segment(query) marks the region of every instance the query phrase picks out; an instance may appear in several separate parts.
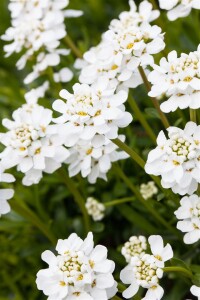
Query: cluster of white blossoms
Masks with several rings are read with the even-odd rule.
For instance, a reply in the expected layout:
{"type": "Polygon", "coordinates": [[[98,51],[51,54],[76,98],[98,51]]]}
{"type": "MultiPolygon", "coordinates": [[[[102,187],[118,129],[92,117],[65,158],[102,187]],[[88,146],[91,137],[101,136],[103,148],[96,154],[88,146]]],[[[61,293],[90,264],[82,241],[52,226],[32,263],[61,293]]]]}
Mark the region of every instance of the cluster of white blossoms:
{"type": "MultiPolygon", "coordinates": [[[[112,163],[122,159],[125,159],[129,157],[124,151],[119,151],[118,147],[114,143],[108,139],[106,139],[103,145],[98,146],[94,146],[94,143],[89,142],[81,140],[69,149],[70,156],[66,161],[69,165],[68,169],[70,177],[76,176],[80,171],[83,178],[87,177],[89,183],[95,183],[98,177],[102,179],[107,180],[107,172],[112,168],[112,163]]],[[[125,135],[119,135],[118,138],[123,141],[125,140],[125,135]]],[[[99,134],[97,138],[98,141],[101,137],[99,134]]]]}
{"type": "Polygon", "coordinates": [[[164,292],[163,288],[159,285],[159,281],[163,276],[163,270],[166,261],[170,260],[173,256],[173,251],[170,245],[168,243],[164,248],[163,237],[154,235],[155,236],[150,236],[148,240],[152,254],[150,254],[143,252],[139,255],[136,251],[136,255],[131,257],[131,259],[127,266],[122,270],[120,274],[120,278],[124,284],[131,284],[122,294],[124,298],[132,298],[138,291],[140,287],[148,289],[145,297],[141,300],[147,300],[154,299],[159,300],[163,297],[164,292]]]}
{"type": "Polygon", "coordinates": [[[140,185],[140,192],[143,198],[146,200],[153,197],[154,194],[155,196],[158,192],[158,189],[155,184],[155,182],[151,181],[147,182],[149,183],[144,184],[144,183],[140,185]]]}
{"type": "Polygon", "coordinates": [[[107,248],[101,245],[94,247],[93,236],[91,232],[90,232],[84,241],[74,233],[70,235],[68,239],[64,240],[59,240],[56,247],[57,255],[55,255],[50,251],[43,252],[42,259],[50,266],[46,269],[40,270],[37,275],[37,279],[36,281],[38,289],[44,291],[42,292],[52,300],[93,300],[97,299],[106,300],[111,298],[117,293],[116,283],[112,275],[115,265],[113,261],[107,259],[107,248]]]}
{"type": "Polygon", "coordinates": [[[169,20],[172,21],[173,21],[179,18],[188,16],[190,13],[192,9],[200,9],[200,1],[198,0],[158,0],[161,9],[164,9],[168,11],[167,14],[169,20]]]}
{"type": "MultiPolygon", "coordinates": [[[[69,5],[69,0],[60,0],[56,1],[52,0],[45,0],[41,1],[35,0],[10,0],[9,8],[12,18],[11,23],[11,27],[7,29],[5,33],[2,37],[2,39],[10,43],[3,47],[7,57],[14,53],[19,53],[23,52],[23,54],[17,63],[18,69],[23,69],[28,61],[34,61],[33,69],[31,73],[25,78],[24,82],[28,84],[37,78],[50,67],[56,67],[60,62],[62,55],[68,55],[70,51],[69,50],[60,48],[60,40],[64,38],[67,34],[64,21],[66,17],[77,17],[83,14],[81,11],[71,10],[64,9],[69,5]]],[[[61,73],[54,75],[55,81],[67,81],[71,80],[73,74],[69,69],[65,68],[61,73]]]]}
{"type": "Polygon", "coordinates": [[[89,215],[92,216],[93,220],[95,221],[99,221],[103,219],[105,215],[105,208],[104,204],[99,202],[98,200],[93,197],[88,197],[86,201],[86,202],[85,206],[89,215]]]}
{"type": "Polygon", "coordinates": [[[173,51],[168,54],[168,60],[163,57],[160,62],[160,65],[153,65],[153,71],[149,74],[148,79],[152,83],[152,88],[148,95],[155,97],[159,97],[163,95],[167,96],[168,100],[161,104],[161,110],[166,113],[174,111],[178,108],[183,109],[187,108],[196,109],[200,108],[199,98],[200,96],[200,45],[197,50],[188,54],[182,53],[180,57],[177,56],[177,52],[173,51]]]}
{"type": "Polygon", "coordinates": [[[146,237],[142,236],[131,236],[127,242],[124,245],[121,250],[122,255],[125,257],[127,263],[130,263],[131,261],[132,257],[139,256],[143,256],[145,253],[147,249],[147,244],[146,237]]]}
{"type": "Polygon", "coordinates": [[[109,88],[109,80],[103,77],[92,85],[82,84],[76,83],[73,87],[73,95],[66,90],[62,90],[59,95],[66,100],[56,100],[53,104],[53,109],[62,114],[62,116],[56,119],[55,122],[61,124],[60,128],[66,145],[70,147],[75,145],[80,139],[88,142],[91,141],[94,146],[100,146],[104,144],[105,138],[114,139],[118,137],[118,128],[122,128],[128,126],[132,120],[131,114],[125,111],[124,103],[128,97],[128,93],[125,91],[120,91],[114,94],[115,90],[109,88]]]}
{"type": "MultiPolygon", "coordinates": [[[[10,188],[8,189],[0,189],[0,216],[6,214],[10,212],[10,206],[8,202],[8,200],[12,198],[14,194],[14,190],[10,188]]],[[[2,169],[0,171],[0,183],[10,183],[15,181],[15,180],[14,176],[10,174],[4,173],[2,169]]]]}
{"type": "Polygon", "coordinates": [[[109,79],[111,87],[117,87],[120,89],[134,88],[142,83],[142,79],[138,71],[138,66],[142,66],[145,67],[153,64],[154,60],[152,55],[160,52],[165,46],[161,29],[157,26],[151,26],[149,23],[155,20],[159,15],[159,11],[153,9],[153,5],[146,0],[139,4],[138,12],[134,1],[130,0],[130,11],[121,13],[118,19],[112,20],[109,27],[109,30],[102,35],[102,39],[99,45],[92,48],[83,55],[83,60],[78,60],[75,65],[75,67],[81,69],[79,80],[82,83],[92,84],[98,77],[105,76],[109,79]]]}
{"type": "Polygon", "coordinates": [[[169,138],[166,138],[163,131],[160,132],[157,139],[157,147],[149,153],[146,165],[145,170],[148,174],[152,174],[157,176],[161,175],[162,178],[161,183],[164,188],[171,188],[173,192],[178,194],[183,195],[187,193],[190,195],[194,193],[198,188],[198,183],[200,183],[200,163],[199,165],[200,157],[200,126],[193,122],[188,122],[186,125],[184,130],[176,127],[170,127],[167,129],[169,138]]]}
{"type": "Polygon", "coordinates": [[[0,134],[1,143],[5,146],[4,151],[0,153],[1,163],[4,170],[17,166],[17,170],[22,172],[26,175],[23,179],[23,184],[28,185],[39,182],[42,177],[42,172],[52,173],[60,167],[62,162],[63,162],[69,157],[69,152],[63,145],[58,133],[58,127],[53,124],[50,124],[52,120],[52,111],[36,104],[27,110],[27,105],[16,110],[13,114],[13,120],[3,119],[2,124],[6,127],[8,131],[0,134]]]}
{"type": "Polygon", "coordinates": [[[200,240],[200,198],[196,195],[194,194],[188,197],[186,196],[181,199],[180,203],[181,205],[175,213],[177,219],[182,220],[177,223],[177,228],[183,232],[185,233],[184,238],[184,243],[188,244],[192,244],[200,240]]]}

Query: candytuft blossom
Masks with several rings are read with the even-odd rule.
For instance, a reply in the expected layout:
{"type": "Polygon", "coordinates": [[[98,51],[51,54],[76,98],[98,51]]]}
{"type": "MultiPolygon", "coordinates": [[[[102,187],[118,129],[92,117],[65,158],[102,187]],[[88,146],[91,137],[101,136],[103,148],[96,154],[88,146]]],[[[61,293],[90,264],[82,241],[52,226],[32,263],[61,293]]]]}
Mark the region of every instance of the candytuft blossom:
{"type": "Polygon", "coordinates": [[[166,261],[173,257],[173,252],[171,247],[168,243],[164,248],[164,244],[161,236],[150,236],[148,240],[150,244],[150,248],[153,254],[143,253],[134,255],[131,259],[127,266],[122,270],[120,274],[120,278],[124,284],[131,284],[122,294],[124,298],[128,299],[133,297],[138,291],[140,287],[146,288],[147,292],[143,300],[148,300],[153,299],[160,300],[164,293],[164,289],[160,286],[159,281],[163,276],[163,269],[166,261]]]}
{"type": "Polygon", "coordinates": [[[105,214],[105,207],[103,203],[101,203],[93,197],[88,197],[86,201],[86,202],[85,206],[89,215],[92,216],[93,220],[95,221],[99,221],[103,219],[105,214]]]}
{"type": "MultiPolygon", "coordinates": [[[[56,1],[50,0],[36,1],[38,0],[20,1],[15,1],[11,0],[8,7],[11,12],[12,19],[11,22],[11,27],[7,29],[5,33],[2,37],[2,39],[10,43],[3,47],[7,57],[15,53],[23,52],[23,54],[17,63],[17,69],[23,69],[28,61],[33,60],[33,70],[26,78],[24,82],[27,84],[30,83],[38,77],[49,67],[53,67],[59,64],[61,59],[61,55],[68,55],[70,50],[60,49],[60,42],[67,34],[64,21],[66,17],[76,17],[82,15],[81,11],[68,10],[64,9],[70,4],[68,0],[61,0],[56,1]]],[[[69,81],[74,74],[68,69],[69,76],[68,77],[69,81]]],[[[65,81],[67,78],[65,75],[65,81]]]]}
{"type": "Polygon", "coordinates": [[[109,79],[110,85],[112,87],[116,87],[118,90],[123,89],[134,88],[138,86],[143,82],[137,68],[141,64],[144,69],[149,65],[154,63],[153,54],[159,53],[165,46],[163,35],[160,28],[157,26],[152,26],[148,23],[154,20],[159,16],[159,11],[153,9],[152,4],[147,1],[141,2],[137,11],[137,7],[133,1],[129,1],[130,7],[130,11],[120,13],[119,18],[111,21],[109,28],[102,36],[102,41],[95,47],[93,47],[83,55],[83,60],[76,60],[75,67],[82,70],[81,71],[79,79],[81,83],[93,84],[99,77],[103,76],[109,79]]]}
{"type": "Polygon", "coordinates": [[[5,133],[1,133],[1,142],[5,147],[4,151],[0,154],[1,162],[4,169],[8,169],[17,165],[17,170],[23,172],[25,175],[23,182],[26,186],[34,183],[38,183],[42,176],[42,172],[52,173],[60,167],[62,162],[64,162],[69,155],[68,150],[62,146],[62,141],[58,134],[58,129],[56,125],[51,125],[52,115],[52,111],[41,106],[37,105],[30,111],[25,108],[20,108],[13,113],[13,120],[3,119],[3,125],[9,130],[5,133]]]}
{"type": "Polygon", "coordinates": [[[180,202],[181,206],[175,212],[176,217],[180,220],[177,224],[177,228],[183,232],[185,233],[184,238],[184,243],[188,244],[192,244],[196,242],[200,239],[200,198],[196,195],[194,194],[188,197],[186,196],[182,198],[180,202]]]}
{"type": "Polygon", "coordinates": [[[169,20],[172,21],[173,21],[179,18],[188,16],[190,13],[192,9],[200,9],[200,4],[199,0],[158,0],[161,9],[164,9],[168,11],[167,14],[169,20]]]}
{"type": "Polygon", "coordinates": [[[149,153],[146,165],[145,170],[148,174],[152,174],[158,176],[160,175],[162,179],[161,183],[164,188],[171,188],[173,192],[178,194],[183,195],[187,193],[191,195],[196,191],[200,182],[200,167],[199,163],[200,155],[200,126],[199,126],[193,122],[188,122],[183,130],[176,127],[170,127],[167,129],[168,133],[168,140],[164,135],[163,131],[160,132],[157,139],[157,147],[149,153]]]}
{"type": "MultiPolygon", "coordinates": [[[[87,141],[79,140],[73,147],[69,148],[70,156],[65,162],[69,164],[68,168],[70,177],[77,175],[80,171],[82,177],[86,177],[90,183],[96,183],[96,180],[99,178],[107,180],[107,172],[112,168],[112,163],[121,159],[124,159],[130,157],[123,151],[118,151],[118,147],[110,140],[106,139],[103,144],[99,146],[98,144],[101,137],[97,135],[97,142],[98,142],[96,146],[94,146],[94,139],[93,143],[87,141]]],[[[123,141],[125,140],[125,136],[119,134],[119,138],[123,141]]]]}
{"type": "Polygon", "coordinates": [[[47,269],[40,270],[37,274],[37,279],[36,281],[38,289],[43,291],[44,294],[50,298],[47,299],[58,300],[75,300],[73,299],[81,300],[110,299],[115,295],[117,291],[115,282],[112,274],[115,266],[114,262],[107,259],[107,250],[105,246],[98,245],[94,248],[93,236],[91,232],[90,232],[84,241],[74,233],[70,235],[68,239],[64,240],[58,240],[56,248],[57,253],[56,255],[50,251],[43,252],[42,259],[49,265],[47,269]]]}
{"type": "Polygon", "coordinates": [[[161,110],[166,113],[174,111],[178,108],[183,109],[187,108],[196,109],[200,108],[199,100],[200,92],[200,46],[197,51],[191,52],[188,54],[182,53],[180,57],[177,56],[177,52],[173,51],[168,54],[168,59],[164,58],[160,59],[160,65],[153,65],[154,70],[149,74],[148,79],[152,84],[152,88],[149,94],[152,97],[159,97],[165,94],[169,99],[161,104],[161,110]]]}
{"type": "Polygon", "coordinates": [[[140,192],[143,198],[146,200],[153,197],[153,195],[157,194],[158,193],[158,189],[155,184],[155,182],[151,181],[149,181],[149,182],[145,184],[146,183],[141,184],[140,187],[140,192]]]}
{"type": "Polygon", "coordinates": [[[91,141],[100,146],[102,145],[101,135],[111,139],[117,138],[118,134],[118,128],[120,128],[128,126],[132,120],[131,114],[125,111],[125,108],[123,104],[126,100],[128,96],[127,92],[121,91],[115,94],[113,89],[109,89],[109,81],[105,78],[101,78],[96,83],[91,86],[77,83],[73,86],[73,94],[70,93],[66,90],[62,90],[59,95],[67,101],[59,100],[54,101],[52,108],[62,114],[59,118],[55,119],[55,122],[61,124],[65,124],[60,126],[60,130],[65,138],[65,145],[70,147],[76,144],[81,139],[87,141],[91,141]],[[98,139],[97,133],[101,137],[98,139]]]}

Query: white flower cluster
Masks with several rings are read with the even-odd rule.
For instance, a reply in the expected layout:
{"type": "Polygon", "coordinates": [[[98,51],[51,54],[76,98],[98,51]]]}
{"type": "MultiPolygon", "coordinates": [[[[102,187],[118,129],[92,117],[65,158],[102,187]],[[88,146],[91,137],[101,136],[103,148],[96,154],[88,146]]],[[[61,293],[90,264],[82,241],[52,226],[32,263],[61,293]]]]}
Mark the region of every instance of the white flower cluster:
{"type": "MultiPolygon", "coordinates": [[[[23,69],[27,62],[34,59],[35,63],[33,66],[33,71],[25,78],[24,82],[28,84],[40,76],[42,72],[46,71],[48,67],[52,67],[57,66],[60,62],[60,55],[68,55],[70,51],[65,49],[60,49],[60,40],[64,38],[67,34],[64,21],[66,17],[76,17],[82,15],[82,11],[64,10],[69,3],[69,0],[60,0],[56,1],[50,0],[45,0],[41,1],[35,0],[11,0],[9,6],[12,16],[11,27],[7,29],[5,33],[2,37],[3,40],[11,42],[3,47],[8,57],[15,52],[19,53],[23,51],[23,54],[17,63],[18,69],[23,69]]],[[[74,74],[68,69],[64,69],[59,77],[59,81],[70,81],[74,74]]],[[[59,74],[54,75],[56,82],[59,74]]]]}
{"type": "Polygon", "coordinates": [[[167,14],[169,20],[172,21],[173,21],[179,18],[188,16],[190,13],[192,9],[200,9],[200,1],[198,0],[158,0],[161,9],[164,9],[168,11],[167,14]]]}
{"type": "Polygon", "coordinates": [[[153,197],[153,195],[157,194],[158,193],[158,189],[155,184],[155,182],[151,181],[147,182],[149,183],[144,184],[144,183],[140,185],[140,192],[143,198],[146,200],[153,197]]]}
{"type": "Polygon", "coordinates": [[[90,232],[84,241],[74,233],[72,233],[67,240],[58,240],[56,248],[58,255],[54,255],[51,251],[44,251],[41,258],[50,266],[46,269],[40,270],[37,275],[37,279],[36,281],[38,289],[44,291],[42,292],[52,300],[89,300],[102,299],[106,300],[111,298],[117,293],[116,283],[112,275],[115,265],[113,261],[107,259],[107,250],[105,246],[98,245],[94,248],[93,236],[90,232]]]}
{"type": "Polygon", "coordinates": [[[105,76],[109,79],[111,87],[115,86],[121,89],[134,88],[142,83],[142,79],[137,69],[139,65],[145,67],[153,64],[154,60],[152,55],[160,52],[165,46],[161,29],[157,26],[152,26],[148,23],[154,20],[159,16],[159,11],[153,10],[152,4],[145,0],[140,4],[138,12],[134,1],[130,0],[130,11],[121,13],[118,19],[112,21],[109,27],[109,30],[102,35],[102,39],[99,45],[92,48],[83,55],[84,60],[76,62],[75,67],[81,69],[81,73],[79,79],[81,83],[92,84],[98,78],[101,76],[105,76]]]}
{"type": "Polygon", "coordinates": [[[180,203],[181,205],[175,213],[177,219],[182,220],[177,223],[177,228],[183,232],[187,234],[184,235],[184,242],[187,244],[192,244],[196,242],[200,239],[200,198],[196,195],[194,194],[188,197],[186,196],[181,199],[180,203]]]}
{"type": "Polygon", "coordinates": [[[183,130],[176,127],[170,127],[167,129],[169,138],[167,139],[162,130],[159,134],[157,140],[157,147],[149,153],[147,162],[145,167],[145,171],[149,174],[152,174],[157,176],[161,175],[162,178],[161,183],[164,188],[171,188],[173,192],[178,194],[183,195],[187,193],[190,195],[194,193],[197,189],[200,182],[200,163],[199,165],[200,157],[200,126],[193,122],[188,122],[183,130]]]}
{"type": "Polygon", "coordinates": [[[146,288],[147,292],[145,296],[142,300],[147,300],[154,299],[159,300],[163,297],[164,292],[163,288],[159,285],[159,281],[163,276],[163,269],[166,261],[167,261],[173,257],[173,251],[170,245],[168,244],[164,247],[163,240],[161,236],[150,236],[148,240],[152,254],[143,253],[139,255],[137,254],[133,256],[128,264],[120,273],[120,277],[123,283],[131,285],[122,293],[124,298],[132,298],[138,291],[140,287],[146,288]]]}
{"type": "Polygon", "coordinates": [[[144,255],[146,250],[147,250],[147,242],[145,237],[143,236],[132,236],[128,239],[130,240],[126,242],[122,248],[121,252],[122,254],[125,258],[127,263],[130,263],[132,258],[132,257],[137,256],[142,256],[144,255]]]}
{"type": "Polygon", "coordinates": [[[23,184],[28,185],[39,182],[42,177],[42,172],[52,173],[60,167],[62,162],[63,162],[69,157],[69,152],[63,145],[58,133],[58,126],[50,124],[52,120],[52,111],[36,104],[30,107],[28,104],[14,111],[13,115],[13,120],[3,119],[2,124],[9,130],[5,133],[0,134],[1,143],[6,147],[0,155],[2,167],[6,170],[17,165],[17,170],[22,172],[26,175],[23,179],[23,184]]]}
{"type": "Polygon", "coordinates": [[[92,216],[93,220],[95,221],[99,221],[103,219],[105,214],[105,208],[104,204],[99,202],[99,201],[92,197],[88,197],[86,201],[86,202],[85,206],[89,215],[92,216]]]}
{"type": "MultiPolygon", "coordinates": [[[[10,206],[7,201],[12,198],[14,194],[14,190],[12,189],[0,189],[0,216],[6,214],[10,212],[10,206]]],[[[13,175],[5,173],[4,173],[2,169],[0,172],[0,182],[6,183],[10,183],[15,181],[15,179],[13,175]]]]}
{"type": "Polygon", "coordinates": [[[65,134],[65,144],[70,147],[75,145],[78,141],[82,140],[87,142],[91,141],[94,146],[100,146],[104,144],[105,139],[104,137],[111,139],[117,138],[118,134],[118,128],[122,128],[128,126],[132,120],[131,114],[125,111],[125,108],[123,104],[126,100],[128,96],[127,92],[121,91],[115,94],[113,89],[109,89],[109,83],[108,79],[103,77],[97,81],[97,82],[90,86],[86,84],[82,84],[76,83],[73,87],[73,94],[71,94],[66,90],[62,90],[59,95],[67,101],[57,100],[53,103],[53,109],[62,114],[63,115],[54,121],[63,125],[60,126],[63,137],[65,134]]]}
{"type": "Polygon", "coordinates": [[[192,294],[198,298],[198,300],[200,300],[200,287],[193,285],[190,290],[192,294]]]}
{"type": "Polygon", "coordinates": [[[177,57],[177,52],[173,51],[168,54],[168,60],[163,57],[160,62],[160,65],[153,65],[153,71],[149,74],[148,78],[152,85],[152,89],[149,93],[150,96],[155,97],[159,97],[165,94],[169,99],[160,105],[161,110],[166,113],[177,110],[177,108],[184,109],[188,107],[192,109],[196,109],[200,108],[199,98],[200,96],[200,45],[197,50],[188,54],[182,53],[180,57],[177,57]]]}
{"type": "MultiPolygon", "coordinates": [[[[122,159],[125,159],[129,157],[124,151],[119,151],[118,147],[112,142],[108,139],[106,139],[103,145],[98,146],[94,146],[91,142],[81,140],[69,149],[70,156],[66,161],[69,165],[69,175],[72,177],[76,175],[81,172],[82,177],[86,177],[90,183],[95,183],[98,177],[102,179],[107,180],[107,172],[112,168],[112,163],[122,159]]],[[[125,140],[125,135],[119,135],[118,138],[123,141],[125,140]]],[[[96,139],[98,140],[102,138],[99,134],[96,139]]]]}

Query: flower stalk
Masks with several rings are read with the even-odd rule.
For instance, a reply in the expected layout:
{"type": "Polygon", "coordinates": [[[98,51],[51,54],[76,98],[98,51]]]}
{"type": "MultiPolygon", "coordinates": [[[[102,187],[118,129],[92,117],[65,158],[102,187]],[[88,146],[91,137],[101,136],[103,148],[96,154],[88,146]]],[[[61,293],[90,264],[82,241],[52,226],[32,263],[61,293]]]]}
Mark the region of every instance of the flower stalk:
{"type": "Polygon", "coordinates": [[[197,110],[193,109],[190,108],[189,112],[190,110],[190,120],[196,123],[197,122],[197,118],[196,111],[197,110]]]}
{"type": "Polygon", "coordinates": [[[110,201],[103,203],[105,207],[111,207],[117,205],[123,204],[129,202],[131,202],[137,199],[134,197],[126,197],[124,198],[118,199],[110,201]]]}
{"type": "Polygon", "coordinates": [[[174,266],[170,266],[172,267],[164,267],[163,270],[165,272],[178,272],[184,274],[184,276],[185,276],[191,279],[193,276],[192,272],[182,267],[174,266]]]}
{"type": "Polygon", "coordinates": [[[73,181],[69,176],[64,168],[63,168],[58,171],[58,172],[62,181],[66,186],[73,196],[75,201],[78,205],[82,213],[84,221],[85,227],[85,231],[87,234],[90,230],[90,222],[88,214],[86,209],[85,204],[84,198],[83,198],[78,190],[75,185],[73,181]]]}
{"type": "Polygon", "coordinates": [[[63,38],[65,39],[63,39],[66,44],[71,50],[74,55],[78,58],[82,58],[83,57],[81,52],[77,47],[69,35],[68,34],[63,38]]]}
{"type": "Polygon", "coordinates": [[[160,223],[167,229],[178,237],[182,239],[182,235],[166,221],[164,220],[162,216],[160,216],[157,212],[149,203],[149,202],[144,199],[140,193],[138,189],[129,179],[121,169],[118,165],[114,165],[114,169],[115,171],[119,176],[126,184],[129,188],[135,195],[136,197],[142,204],[151,215],[160,223]]]}

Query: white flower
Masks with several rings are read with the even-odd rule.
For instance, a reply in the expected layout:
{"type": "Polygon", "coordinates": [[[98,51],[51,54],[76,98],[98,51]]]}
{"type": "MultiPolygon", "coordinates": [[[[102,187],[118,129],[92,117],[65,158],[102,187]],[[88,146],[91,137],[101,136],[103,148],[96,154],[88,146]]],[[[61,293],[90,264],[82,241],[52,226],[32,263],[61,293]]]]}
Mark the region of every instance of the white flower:
{"type": "Polygon", "coordinates": [[[173,252],[172,248],[170,244],[167,244],[164,248],[164,243],[162,237],[158,235],[153,235],[149,237],[148,241],[150,245],[151,251],[156,260],[156,262],[155,262],[158,267],[162,268],[164,267],[164,263],[169,260],[173,257],[173,252]]]}
{"type": "Polygon", "coordinates": [[[156,65],[153,65],[154,70],[149,74],[148,79],[152,84],[152,88],[148,95],[154,97],[158,97],[164,94],[170,99],[161,104],[161,110],[166,113],[174,111],[178,108],[183,109],[189,107],[193,109],[197,109],[200,108],[199,100],[200,94],[200,47],[198,47],[198,51],[188,53],[188,55],[183,53],[181,55],[178,59],[177,55],[177,51],[173,51],[168,54],[168,61],[166,58],[162,58],[160,62],[160,66],[156,65]]]}
{"type": "Polygon", "coordinates": [[[94,221],[99,221],[103,219],[104,217],[105,211],[105,207],[103,203],[101,203],[94,198],[92,197],[88,197],[85,206],[89,215],[91,215],[94,221]]]}
{"type": "Polygon", "coordinates": [[[192,8],[196,9],[200,9],[200,4],[199,0],[159,0],[160,9],[161,8],[167,10],[168,10],[167,15],[169,20],[172,21],[173,21],[181,17],[185,17],[189,15],[191,11],[192,8]]]}
{"type": "Polygon", "coordinates": [[[116,55],[119,62],[122,61],[123,57],[130,54],[130,57],[127,66],[131,72],[133,71],[140,65],[145,67],[154,63],[153,54],[157,54],[165,48],[165,44],[163,40],[164,38],[161,32],[161,28],[156,25],[152,26],[148,23],[143,23],[140,27],[136,26],[132,26],[117,33],[112,30],[107,31],[104,36],[105,40],[106,40],[113,44],[116,55]]]}
{"type": "Polygon", "coordinates": [[[120,274],[120,278],[124,284],[131,284],[122,294],[124,298],[132,298],[138,291],[140,286],[144,288],[148,289],[146,295],[143,300],[153,299],[160,300],[164,293],[163,288],[159,284],[159,279],[163,277],[163,272],[161,268],[157,267],[156,260],[153,255],[145,254],[141,257],[136,256],[131,259],[130,264],[123,269],[120,274]]]}
{"type": "Polygon", "coordinates": [[[140,193],[141,193],[143,198],[146,200],[153,197],[153,195],[157,194],[158,192],[158,190],[155,184],[155,182],[151,181],[150,181],[146,184],[144,184],[144,183],[140,185],[140,193]]]}
{"type": "Polygon", "coordinates": [[[77,60],[75,67],[82,70],[81,71],[79,79],[81,83],[93,84],[100,76],[108,77],[111,87],[117,86],[118,90],[122,89],[134,88],[143,83],[141,76],[136,68],[141,64],[144,68],[154,62],[152,54],[160,52],[165,46],[163,40],[163,36],[159,27],[149,25],[150,22],[156,19],[159,15],[159,11],[155,10],[152,10],[152,4],[147,1],[143,1],[139,6],[139,10],[137,13],[137,8],[134,1],[129,1],[130,7],[130,11],[121,13],[118,19],[113,20],[109,26],[109,30],[102,35],[102,39],[98,46],[92,48],[83,55],[83,60],[77,60]]]}
{"type": "MultiPolygon", "coordinates": [[[[110,170],[112,166],[112,162],[119,161],[117,160],[128,158],[128,156],[125,152],[121,151],[117,151],[118,147],[113,143],[110,140],[106,139],[103,144],[104,145],[98,146],[94,146],[95,139],[93,143],[81,140],[69,149],[70,155],[66,161],[69,165],[69,169],[68,167],[70,177],[76,176],[80,171],[83,178],[87,177],[89,183],[95,183],[98,177],[102,179],[107,180],[106,173],[110,170]]],[[[124,136],[120,135],[119,137],[122,141],[126,140],[124,136]]],[[[98,139],[101,139],[101,136],[96,136],[97,142],[99,143],[98,139]]]]}
{"type": "Polygon", "coordinates": [[[175,213],[177,219],[182,220],[177,223],[177,228],[183,232],[187,234],[184,235],[184,242],[187,244],[191,244],[197,242],[200,238],[200,198],[196,195],[194,194],[188,197],[187,196],[183,197],[180,201],[181,205],[175,213]]]}
{"type": "MultiPolygon", "coordinates": [[[[42,172],[52,173],[61,166],[61,163],[65,161],[69,154],[68,150],[62,146],[62,141],[58,133],[58,129],[56,125],[50,125],[52,118],[52,111],[41,106],[37,105],[30,111],[26,111],[26,109],[20,108],[13,113],[13,121],[6,119],[3,120],[3,125],[9,130],[5,133],[1,133],[1,143],[6,147],[1,154],[2,161],[1,162],[4,169],[7,169],[16,166],[18,170],[26,174],[29,178],[29,185],[31,176],[32,178],[32,183],[37,182],[42,176],[42,172]]],[[[26,184],[26,179],[24,179],[24,184],[26,184]]]]}
{"type": "Polygon", "coordinates": [[[145,0],[140,3],[137,12],[137,7],[134,1],[133,0],[129,0],[130,10],[129,12],[125,11],[121,13],[120,12],[119,19],[115,19],[111,21],[109,28],[115,31],[116,32],[122,30],[131,26],[137,26],[144,22],[151,22],[158,18],[160,14],[159,10],[153,10],[153,5],[149,2],[145,0]]]}
{"type": "Polygon", "coordinates": [[[42,292],[52,300],[81,300],[110,299],[117,292],[116,288],[116,284],[112,275],[114,268],[114,262],[107,259],[107,250],[105,246],[98,245],[94,248],[93,236],[90,232],[84,241],[78,237],[75,233],[72,233],[67,240],[59,240],[56,247],[57,255],[55,255],[50,251],[43,252],[42,259],[50,266],[46,269],[40,270],[37,275],[37,279],[36,281],[38,289],[44,291],[42,292]]]}
{"type": "Polygon", "coordinates": [[[167,139],[162,130],[159,134],[157,140],[157,147],[149,153],[147,162],[145,167],[145,171],[149,174],[152,174],[157,176],[161,175],[162,178],[161,183],[164,188],[171,188],[173,192],[178,194],[183,195],[187,193],[191,195],[196,191],[200,182],[200,127],[193,122],[188,122],[183,130],[176,127],[170,127],[167,129],[169,138],[167,139]]]}
{"type": "Polygon", "coordinates": [[[101,78],[96,83],[91,86],[84,84],[75,84],[73,87],[73,94],[70,94],[67,90],[63,90],[60,92],[60,96],[68,101],[64,102],[63,100],[56,100],[53,104],[53,109],[62,114],[63,115],[54,121],[61,124],[65,124],[60,126],[63,136],[65,136],[65,146],[73,146],[81,139],[87,141],[93,140],[99,147],[102,143],[102,140],[95,137],[96,134],[103,135],[110,139],[118,138],[118,128],[126,127],[132,121],[132,117],[130,113],[126,112],[123,104],[127,98],[127,92],[121,91],[116,94],[115,95],[113,90],[108,88],[109,81],[105,78],[101,78]]]}
{"type": "MultiPolygon", "coordinates": [[[[6,214],[10,212],[10,206],[7,201],[12,198],[14,194],[14,190],[12,189],[0,189],[0,216],[6,214]]],[[[0,176],[0,182],[10,183],[15,181],[15,178],[10,174],[4,173],[1,169],[0,176]]]]}
{"type": "Polygon", "coordinates": [[[125,55],[122,59],[118,59],[119,57],[116,52],[113,44],[104,40],[97,46],[92,48],[83,55],[83,60],[77,60],[75,64],[75,68],[82,69],[78,80],[82,83],[91,84],[98,80],[99,77],[103,76],[109,79],[109,86],[112,90],[112,88],[124,89],[131,88],[135,88],[143,82],[141,77],[137,69],[132,70],[132,67],[130,70],[130,66],[129,62],[131,58],[131,54],[125,55]]]}
{"type": "Polygon", "coordinates": [[[193,285],[190,290],[192,294],[198,298],[198,300],[200,300],[200,287],[193,285]]]}
{"type": "Polygon", "coordinates": [[[133,236],[128,239],[130,240],[126,242],[122,248],[121,252],[122,254],[125,258],[128,264],[129,262],[130,264],[132,257],[137,256],[143,256],[145,252],[147,249],[147,242],[145,237],[143,236],[133,236]]]}
{"type": "Polygon", "coordinates": [[[163,277],[163,272],[162,268],[165,266],[165,262],[173,257],[173,252],[171,247],[168,243],[164,248],[164,245],[162,237],[157,235],[151,235],[148,240],[153,255],[145,253],[147,248],[146,239],[143,237],[139,239],[144,243],[141,247],[139,243],[139,251],[134,249],[136,244],[137,248],[137,237],[133,237],[134,239],[131,251],[132,252],[128,259],[128,265],[122,270],[120,274],[120,278],[124,284],[131,284],[122,294],[124,298],[130,298],[134,296],[138,291],[140,286],[141,287],[148,289],[145,297],[141,300],[159,300],[163,297],[164,292],[163,288],[159,285],[159,279],[163,277]]]}
{"type": "MultiPolygon", "coordinates": [[[[83,14],[79,11],[69,10],[65,10],[66,6],[68,6],[69,2],[68,0],[59,0],[55,1],[51,0],[36,1],[38,0],[22,1],[11,0],[9,6],[12,16],[11,27],[7,29],[5,33],[2,37],[2,39],[10,43],[3,47],[7,57],[14,53],[19,53],[23,51],[23,54],[17,63],[18,69],[23,69],[25,66],[28,60],[32,60],[36,59],[36,66],[33,65],[33,72],[25,79],[25,83],[30,83],[39,76],[41,72],[45,70],[50,66],[55,66],[59,64],[62,53],[59,53],[60,40],[64,38],[67,34],[64,21],[68,17],[77,17],[83,14]],[[43,57],[41,57],[42,51],[43,53],[43,57]]],[[[66,55],[70,52],[68,51],[66,55]]]]}

